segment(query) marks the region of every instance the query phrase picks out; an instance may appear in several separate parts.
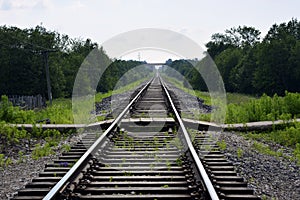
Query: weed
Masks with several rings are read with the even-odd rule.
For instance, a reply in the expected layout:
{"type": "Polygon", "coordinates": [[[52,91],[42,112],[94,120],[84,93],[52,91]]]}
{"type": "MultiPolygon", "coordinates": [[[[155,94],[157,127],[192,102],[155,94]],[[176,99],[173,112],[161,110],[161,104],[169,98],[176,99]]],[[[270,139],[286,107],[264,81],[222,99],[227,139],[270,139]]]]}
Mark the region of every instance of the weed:
{"type": "Polygon", "coordinates": [[[69,152],[71,150],[71,146],[68,144],[63,144],[62,146],[62,150],[65,152],[69,152]]]}
{"type": "Polygon", "coordinates": [[[48,144],[50,143],[47,143],[43,146],[42,146],[39,144],[37,144],[32,152],[32,158],[36,160],[42,157],[48,156],[52,154],[54,154],[54,152],[50,145],[48,144]]]}
{"type": "Polygon", "coordinates": [[[294,157],[295,156],[297,160],[297,164],[300,165],[300,143],[298,143],[297,142],[296,147],[293,153],[294,153],[294,157]]]}
{"type": "Polygon", "coordinates": [[[132,176],[132,173],[130,172],[124,171],[124,176],[132,176]]]}
{"type": "Polygon", "coordinates": [[[18,154],[19,157],[17,163],[23,163],[25,160],[24,156],[24,152],[23,151],[19,151],[18,154]]]}
{"type": "Polygon", "coordinates": [[[260,153],[267,155],[273,156],[280,157],[281,154],[282,156],[282,152],[281,151],[277,152],[279,151],[275,151],[271,150],[269,146],[259,142],[254,141],[252,147],[253,145],[254,150],[255,149],[260,153]]]}
{"type": "Polygon", "coordinates": [[[224,151],[225,150],[226,150],[227,145],[225,141],[223,139],[222,141],[218,141],[217,144],[220,148],[220,150],[224,151]]]}
{"type": "Polygon", "coordinates": [[[166,162],[166,163],[168,171],[172,170],[171,169],[171,163],[168,159],[166,162]]]}
{"type": "Polygon", "coordinates": [[[237,151],[237,157],[240,158],[242,157],[244,152],[243,151],[241,148],[238,148],[237,151]]]}
{"type": "Polygon", "coordinates": [[[176,162],[178,166],[182,166],[182,161],[179,157],[178,159],[177,157],[176,162]]]}
{"type": "Polygon", "coordinates": [[[261,199],[263,200],[267,200],[267,196],[266,195],[262,195],[261,199]]]}

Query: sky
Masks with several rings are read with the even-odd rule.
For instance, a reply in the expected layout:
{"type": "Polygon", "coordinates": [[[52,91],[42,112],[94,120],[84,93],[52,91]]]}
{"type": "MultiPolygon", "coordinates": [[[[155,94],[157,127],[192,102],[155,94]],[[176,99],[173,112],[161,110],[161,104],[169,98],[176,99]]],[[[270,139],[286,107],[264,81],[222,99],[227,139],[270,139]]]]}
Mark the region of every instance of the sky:
{"type": "MultiPolygon", "coordinates": [[[[68,35],[73,38],[80,38],[84,39],[89,38],[101,45],[104,42],[119,34],[137,29],[148,28],[167,29],[184,35],[194,41],[203,48],[205,48],[205,44],[210,41],[211,35],[215,33],[222,33],[224,30],[241,25],[252,26],[256,28],[262,32],[262,37],[266,34],[270,27],[275,23],[287,22],[293,18],[300,20],[300,1],[296,0],[253,0],[249,1],[235,0],[146,0],[0,0],[0,25],[16,26],[22,28],[28,28],[43,24],[47,29],[68,35]]],[[[163,52],[159,52],[143,51],[139,50],[123,56],[126,58],[131,58],[137,60],[150,60],[154,62],[164,61],[170,54],[163,52]]]]}

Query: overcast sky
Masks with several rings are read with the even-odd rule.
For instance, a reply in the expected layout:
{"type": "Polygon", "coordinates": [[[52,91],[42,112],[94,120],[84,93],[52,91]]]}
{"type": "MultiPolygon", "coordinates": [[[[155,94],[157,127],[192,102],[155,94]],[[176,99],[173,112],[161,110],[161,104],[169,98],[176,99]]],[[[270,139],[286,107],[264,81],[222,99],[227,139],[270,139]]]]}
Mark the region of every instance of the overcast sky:
{"type": "MultiPolygon", "coordinates": [[[[185,35],[196,42],[203,47],[210,39],[212,33],[222,32],[227,29],[241,25],[253,26],[261,31],[263,36],[274,23],[286,22],[293,18],[300,20],[300,1],[296,0],[253,0],[249,1],[235,0],[168,0],[0,0],[0,25],[17,26],[21,28],[29,28],[41,24],[48,29],[56,31],[66,34],[72,37],[90,38],[99,44],[101,44],[112,37],[121,33],[132,30],[142,28],[159,28],[168,29],[185,35]]],[[[146,59],[146,55],[140,54],[142,60],[146,59]]],[[[133,53],[133,57],[138,57],[136,53],[133,53]]]]}

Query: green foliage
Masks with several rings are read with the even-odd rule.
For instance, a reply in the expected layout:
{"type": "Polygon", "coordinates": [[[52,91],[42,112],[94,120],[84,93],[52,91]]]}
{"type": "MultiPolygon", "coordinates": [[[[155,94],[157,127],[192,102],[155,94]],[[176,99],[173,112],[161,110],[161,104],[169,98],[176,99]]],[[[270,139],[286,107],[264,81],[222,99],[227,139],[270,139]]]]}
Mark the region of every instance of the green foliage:
{"type": "Polygon", "coordinates": [[[255,99],[255,97],[245,94],[235,93],[231,93],[227,92],[226,94],[227,100],[227,104],[239,104],[248,102],[255,99]]]}
{"type": "MultiPolygon", "coordinates": [[[[290,92],[300,92],[300,36],[299,32],[300,22],[295,19],[291,19],[288,23],[274,24],[269,31],[263,40],[260,39],[260,31],[253,27],[241,26],[225,30],[225,33],[217,33],[212,35],[211,41],[206,44],[207,51],[215,62],[223,79],[225,86],[227,92],[261,95],[264,93],[271,95],[277,94],[282,96],[286,90],[290,92]]],[[[195,89],[203,91],[207,91],[207,87],[202,78],[209,75],[204,73],[200,75],[195,68],[205,66],[210,57],[206,56],[193,67],[190,60],[178,60],[174,61],[170,60],[166,62],[174,71],[167,69],[167,73],[176,79],[180,80],[180,76],[184,76],[185,80],[181,80],[184,84],[184,87],[188,88],[189,84],[195,89]]]]}
{"type": "Polygon", "coordinates": [[[283,154],[282,150],[280,149],[276,151],[271,150],[268,146],[261,143],[262,142],[268,142],[275,143],[292,148],[293,150],[294,148],[294,157],[297,161],[298,159],[298,164],[300,164],[300,123],[294,123],[290,125],[286,125],[286,127],[282,130],[275,130],[267,132],[253,132],[245,134],[242,135],[247,138],[253,139],[261,142],[255,142],[253,145],[259,152],[267,154],[281,157],[283,154]]]}
{"type": "MultiPolygon", "coordinates": [[[[38,159],[45,156],[48,156],[55,153],[53,149],[57,146],[60,141],[62,137],[61,133],[57,130],[53,129],[52,130],[48,129],[42,132],[41,133],[41,137],[45,139],[46,143],[42,146],[39,144],[35,145],[35,147],[33,150],[31,155],[33,159],[38,159]]],[[[62,147],[64,150],[68,150],[68,145],[67,147],[66,145],[62,147]]]]}
{"type": "Polygon", "coordinates": [[[71,99],[64,99],[60,98],[62,99],[57,99],[53,100],[52,105],[47,107],[46,108],[35,112],[35,119],[37,120],[49,118],[51,121],[51,123],[62,124],[72,124],[73,122],[72,104],[71,99]]]}
{"type": "Polygon", "coordinates": [[[270,148],[269,146],[264,144],[260,142],[254,141],[252,147],[253,145],[253,148],[257,150],[260,153],[268,155],[273,156],[279,157],[282,156],[282,152],[279,150],[280,151],[275,151],[270,148]]]}
{"type": "Polygon", "coordinates": [[[279,144],[290,147],[295,148],[298,143],[300,143],[300,125],[299,123],[295,123],[291,125],[286,127],[282,130],[275,130],[268,132],[260,132],[259,134],[255,132],[249,133],[246,134],[245,137],[250,138],[257,140],[262,140],[260,139],[267,141],[272,141],[279,144]]]}
{"type": "MultiPolygon", "coordinates": [[[[151,66],[146,65],[146,63],[137,61],[129,60],[130,61],[119,60],[115,60],[115,61],[111,63],[107,69],[103,74],[100,80],[100,83],[103,83],[98,85],[97,90],[99,92],[106,92],[119,89],[120,88],[126,86],[124,85],[129,85],[135,82],[145,78],[148,79],[153,76],[153,67],[151,66]]],[[[128,86],[131,87],[133,86],[128,86]]]]}
{"type": "Polygon", "coordinates": [[[242,157],[244,152],[243,151],[241,148],[238,148],[237,151],[237,157],[240,158],[242,157]]]}
{"type": "Polygon", "coordinates": [[[11,164],[12,164],[12,160],[8,157],[4,157],[6,156],[4,154],[0,154],[0,167],[3,168],[1,167],[6,167],[11,164]]]}
{"type": "Polygon", "coordinates": [[[239,64],[240,60],[241,57],[243,53],[241,49],[237,48],[228,48],[221,53],[215,58],[215,62],[222,76],[223,82],[224,80],[226,90],[230,92],[232,92],[234,91],[234,87],[232,82],[230,81],[232,73],[237,65],[239,64]]]}
{"type": "Polygon", "coordinates": [[[176,79],[169,76],[163,75],[163,78],[168,81],[174,85],[178,88],[189,94],[197,97],[203,100],[204,100],[204,104],[209,105],[211,105],[211,100],[210,96],[208,92],[198,91],[200,90],[193,89],[186,87],[184,87],[183,82],[179,81],[176,79]]]}
{"type": "Polygon", "coordinates": [[[278,157],[282,157],[283,153],[281,149],[280,149],[276,151],[271,150],[270,147],[262,143],[263,142],[274,142],[291,148],[295,150],[293,150],[294,157],[292,158],[289,156],[283,156],[289,159],[296,159],[298,164],[300,165],[300,123],[295,123],[291,125],[284,128],[286,129],[280,130],[275,130],[267,132],[261,132],[257,133],[255,132],[244,134],[244,137],[256,140],[253,144],[254,148],[261,153],[278,157]],[[256,142],[256,141],[260,141],[261,142],[256,142]]]}
{"type": "Polygon", "coordinates": [[[0,154],[0,167],[3,167],[5,163],[5,155],[4,154],[0,154]]]}
{"type": "Polygon", "coordinates": [[[22,110],[18,107],[14,107],[10,101],[9,101],[7,96],[3,95],[1,96],[0,109],[0,121],[4,121],[12,123],[33,123],[34,121],[34,112],[32,111],[24,111],[22,110]]]}
{"type": "Polygon", "coordinates": [[[17,127],[11,126],[2,121],[1,123],[0,121],[0,150],[2,150],[6,151],[6,150],[10,145],[19,144],[21,139],[27,139],[30,134],[26,131],[22,129],[20,131],[17,127]]]}
{"type": "MultiPolygon", "coordinates": [[[[54,31],[50,31],[40,25],[34,28],[22,29],[15,27],[0,26],[0,80],[0,95],[31,95],[40,94],[47,97],[47,89],[45,76],[44,59],[42,52],[46,50],[56,50],[49,53],[48,61],[49,65],[52,93],[54,98],[65,97],[71,97],[77,72],[84,60],[92,50],[97,55],[97,59],[101,58],[101,66],[108,67],[102,75],[102,77],[97,86],[97,92],[106,92],[114,89],[115,85],[119,81],[121,77],[131,69],[135,68],[119,85],[126,85],[131,81],[143,78],[152,71],[152,67],[142,67],[138,69],[134,67],[138,66],[146,63],[137,61],[128,61],[116,60],[112,62],[105,53],[104,49],[89,39],[84,40],[80,39],[73,39],[54,31]]],[[[90,83],[94,80],[88,74],[82,81],[82,92],[91,93],[90,83]]],[[[96,59],[95,63],[100,63],[96,59]]]]}
{"type": "Polygon", "coordinates": [[[33,150],[31,156],[32,154],[32,158],[36,160],[42,157],[48,156],[52,154],[54,154],[54,152],[49,143],[47,143],[43,146],[42,146],[39,144],[37,144],[33,150]]]}
{"type": "Polygon", "coordinates": [[[267,120],[272,121],[280,119],[286,120],[300,116],[300,93],[292,93],[286,92],[284,97],[280,97],[276,94],[272,97],[265,95],[258,99],[254,99],[244,103],[236,104],[229,104],[227,108],[226,119],[226,123],[243,123],[255,121],[265,121],[267,120]]]}
{"type": "MultiPolygon", "coordinates": [[[[67,96],[71,96],[74,81],[78,70],[81,64],[90,51],[94,49],[98,49],[98,45],[90,40],[72,39],[66,35],[62,35],[56,32],[47,30],[41,26],[36,26],[35,28],[23,29],[12,27],[0,26],[0,39],[1,43],[0,48],[0,70],[1,72],[0,77],[1,81],[0,86],[0,95],[12,95],[16,94],[23,95],[41,94],[43,96],[47,96],[47,90],[45,76],[44,59],[41,52],[45,50],[57,50],[54,52],[49,53],[49,63],[52,91],[54,98],[67,96]]],[[[104,55],[103,51],[100,47],[99,52],[104,55]]]]}
{"type": "Polygon", "coordinates": [[[71,146],[68,144],[63,144],[62,147],[63,152],[69,152],[71,150],[71,146]]]}
{"type": "Polygon", "coordinates": [[[24,152],[23,151],[19,151],[18,154],[19,158],[17,162],[17,163],[21,163],[25,162],[24,152]]]}
{"type": "Polygon", "coordinates": [[[178,166],[182,166],[182,160],[179,158],[177,158],[176,161],[176,163],[178,166]]]}
{"type": "MultiPolygon", "coordinates": [[[[32,131],[28,132],[23,129],[19,129],[16,127],[6,123],[3,120],[0,124],[0,152],[7,152],[11,147],[16,145],[21,146],[25,144],[25,142],[28,144],[30,149],[33,142],[34,143],[33,139],[37,139],[38,142],[43,140],[46,142],[44,146],[36,145],[31,156],[35,159],[37,159],[43,156],[46,156],[54,153],[53,148],[56,148],[59,143],[63,137],[72,133],[71,131],[64,133],[59,132],[58,130],[52,129],[53,130],[48,129],[44,131],[40,128],[34,125],[32,131]]],[[[24,152],[19,150],[18,155],[19,158],[17,162],[20,163],[24,161],[24,152]]],[[[8,157],[5,161],[6,165],[10,164],[12,161],[8,157]]],[[[62,149],[67,151],[69,149],[67,145],[63,145],[62,149]]]]}
{"type": "Polygon", "coordinates": [[[222,141],[218,141],[217,144],[219,146],[220,150],[224,151],[225,150],[226,150],[227,145],[225,141],[223,139],[222,141]]]}
{"type": "Polygon", "coordinates": [[[110,91],[106,93],[102,93],[100,92],[95,94],[95,102],[98,103],[96,102],[101,102],[102,100],[103,99],[108,97],[112,95],[112,91],[110,91]]]}
{"type": "Polygon", "coordinates": [[[25,124],[34,124],[38,120],[49,118],[51,121],[51,123],[55,123],[68,124],[73,123],[72,105],[70,99],[56,99],[54,100],[52,105],[44,109],[34,111],[30,110],[22,110],[18,107],[13,106],[11,102],[9,102],[7,96],[2,96],[2,99],[0,103],[0,121],[4,121],[8,123],[25,124]]]}
{"type": "Polygon", "coordinates": [[[300,143],[298,143],[297,142],[296,147],[294,151],[294,156],[296,157],[298,165],[300,165],[300,143]]]}

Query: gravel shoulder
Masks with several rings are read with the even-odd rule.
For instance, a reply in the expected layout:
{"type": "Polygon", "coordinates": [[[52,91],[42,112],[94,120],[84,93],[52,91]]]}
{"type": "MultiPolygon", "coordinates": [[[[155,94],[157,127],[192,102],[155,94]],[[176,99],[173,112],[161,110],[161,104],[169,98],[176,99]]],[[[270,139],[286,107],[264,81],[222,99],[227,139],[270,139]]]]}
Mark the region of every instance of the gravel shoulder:
{"type": "MultiPolygon", "coordinates": [[[[295,162],[283,157],[278,157],[262,154],[260,153],[252,147],[254,141],[245,139],[242,135],[231,132],[225,132],[220,134],[218,140],[220,141],[224,140],[227,144],[225,154],[230,161],[234,164],[238,173],[247,180],[249,187],[254,189],[255,193],[260,196],[268,199],[289,200],[293,200],[300,199],[300,167],[295,162]],[[241,156],[237,157],[237,152],[238,150],[243,152],[241,156]]],[[[291,149],[276,144],[270,148],[283,148],[287,155],[291,153],[291,149]]]]}
{"type": "Polygon", "coordinates": [[[37,160],[32,159],[31,155],[24,155],[24,162],[18,163],[15,159],[14,164],[10,165],[2,170],[0,170],[0,199],[3,200],[11,199],[17,192],[19,190],[25,187],[26,184],[31,182],[32,179],[38,176],[39,173],[43,171],[46,164],[49,163],[60,155],[62,151],[61,148],[63,144],[70,144],[70,145],[74,144],[80,140],[81,136],[76,135],[72,135],[65,140],[60,142],[55,151],[56,154],[45,157],[43,157],[37,160]]]}

